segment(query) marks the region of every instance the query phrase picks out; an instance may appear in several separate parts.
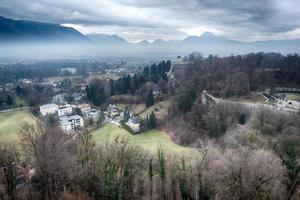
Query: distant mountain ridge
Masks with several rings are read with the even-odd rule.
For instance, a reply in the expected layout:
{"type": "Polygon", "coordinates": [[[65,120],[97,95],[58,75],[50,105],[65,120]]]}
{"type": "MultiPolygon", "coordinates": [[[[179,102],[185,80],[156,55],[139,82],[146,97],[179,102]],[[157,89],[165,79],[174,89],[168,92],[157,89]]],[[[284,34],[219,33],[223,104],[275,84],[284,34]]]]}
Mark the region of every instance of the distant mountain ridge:
{"type": "Polygon", "coordinates": [[[217,36],[212,33],[208,32],[204,32],[201,36],[191,36],[186,38],[182,41],[184,45],[185,44],[189,45],[206,44],[212,44],[217,45],[221,44],[226,45],[236,45],[244,43],[239,41],[227,39],[223,37],[217,36]]]}
{"type": "Polygon", "coordinates": [[[69,27],[65,27],[58,24],[46,23],[37,22],[33,21],[20,20],[16,20],[5,18],[0,16],[0,41],[5,41],[9,42],[14,41],[26,41],[33,42],[52,41],[63,42],[61,41],[68,42],[86,42],[90,41],[89,39],[78,31],[73,28],[69,27]]]}
{"type": "Polygon", "coordinates": [[[111,44],[118,45],[123,44],[121,45],[127,44],[125,45],[129,44],[128,41],[121,37],[117,35],[100,34],[87,34],[86,36],[89,38],[93,41],[97,43],[104,44],[111,44]]]}
{"type": "Polygon", "coordinates": [[[132,43],[117,35],[99,34],[92,34],[84,35],[75,29],[70,27],[66,27],[58,24],[35,22],[36,21],[16,20],[0,17],[0,42],[10,44],[14,42],[19,42],[23,41],[28,42],[56,42],[63,45],[66,43],[75,43],[82,42],[86,44],[91,45],[96,48],[105,48],[110,49],[114,54],[116,49],[127,53],[132,49],[139,53],[143,51],[148,53],[150,52],[159,53],[159,52],[175,54],[188,53],[195,51],[212,54],[219,54],[234,53],[232,54],[265,51],[272,52],[293,53],[298,52],[299,54],[300,39],[286,40],[273,40],[250,42],[246,42],[238,41],[215,35],[209,32],[205,32],[200,36],[190,36],[182,40],[169,40],[157,39],[151,42],[146,39],[136,43],[132,43]]]}

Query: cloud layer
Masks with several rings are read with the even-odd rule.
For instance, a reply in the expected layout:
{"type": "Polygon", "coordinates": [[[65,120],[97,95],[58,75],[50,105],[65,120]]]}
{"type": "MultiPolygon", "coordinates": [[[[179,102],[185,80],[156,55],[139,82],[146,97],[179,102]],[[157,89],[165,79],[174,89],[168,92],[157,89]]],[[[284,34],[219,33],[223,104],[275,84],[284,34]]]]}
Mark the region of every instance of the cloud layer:
{"type": "Polygon", "coordinates": [[[208,31],[233,39],[247,41],[251,41],[273,39],[285,39],[300,38],[300,7],[297,3],[298,0],[287,0],[283,1],[273,0],[253,0],[249,1],[239,0],[131,0],[91,0],[87,1],[79,0],[28,0],[24,1],[16,0],[0,0],[0,12],[2,16],[17,19],[21,19],[62,24],[73,27],[84,33],[98,33],[117,34],[131,41],[137,41],[145,39],[152,40],[159,38],[168,40],[173,39],[180,39],[192,35],[201,35],[203,32],[208,31]]]}

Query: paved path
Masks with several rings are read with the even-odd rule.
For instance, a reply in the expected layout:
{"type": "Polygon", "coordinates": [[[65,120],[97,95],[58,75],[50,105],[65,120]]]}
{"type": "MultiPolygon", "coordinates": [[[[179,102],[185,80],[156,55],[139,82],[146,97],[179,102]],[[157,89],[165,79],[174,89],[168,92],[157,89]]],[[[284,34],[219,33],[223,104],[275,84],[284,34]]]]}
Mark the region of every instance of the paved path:
{"type": "Polygon", "coordinates": [[[16,108],[4,110],[0,110],[0,113],[10,112],[15,111],[22,110],[26,110],[30,108],[31,107],[22,107],[20,108],[16,108]]]}
{"type": "Polygon", "coordinates": [[[203,92],[203,95],[206,97],[208,97],[214,101],[214,102],[219,103],[225,102],[229,103],[233,103],[243,105],[250,108],[257,109],[265,108],[267,109],[271,109],[283,112],[298,112],[299,110],[291,108],[285,107],[280,107],[276,105],[272,105],[260,103],[242,102],[235,101],[223,99],[221,98],[217,98],[206,92],[203,92]]]}

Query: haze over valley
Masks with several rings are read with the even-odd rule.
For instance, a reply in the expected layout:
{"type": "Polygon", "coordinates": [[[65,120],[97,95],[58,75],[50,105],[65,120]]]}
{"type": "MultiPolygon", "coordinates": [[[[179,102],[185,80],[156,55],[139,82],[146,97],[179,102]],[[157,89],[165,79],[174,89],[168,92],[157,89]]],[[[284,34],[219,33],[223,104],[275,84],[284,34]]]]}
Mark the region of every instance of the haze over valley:
{"type": "Polygon", "coordinates": [[[129,42],[125,39],[117,35],[113,35],[97,33],[93,33],[84,35],[75,29],[57,24],[36,22],[37,21],[16,20],[0,17],[0,41],[1,45],[0,50],[2,57],[10,57],[29,58],[33,55],[37,58],[52,58],[75,57],[100,57],[139,56],[168,56],[175,57],[178,55],[185,55],[196,50],[206,56],[210,54],[217,55],[243,54],[254,52],[276,52],[284,54],[299,52],[300,39],[271,40],[248,42],[244,42],[227,38],[222,36],[218,36],[210,32],[205,32],[199,36],[189,36],[181,40],[164,40],[157,38],[151,41],[145,40],[137,42],[129,42]]]}

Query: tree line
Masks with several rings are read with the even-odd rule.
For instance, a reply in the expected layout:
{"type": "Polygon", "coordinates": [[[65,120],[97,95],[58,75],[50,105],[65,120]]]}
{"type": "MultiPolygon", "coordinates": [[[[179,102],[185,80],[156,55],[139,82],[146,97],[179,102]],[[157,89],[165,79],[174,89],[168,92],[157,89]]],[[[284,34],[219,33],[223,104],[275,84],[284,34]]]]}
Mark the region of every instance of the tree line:
{"type": "Polygon", "coordinates": [[[288,191],[285,185],[285,176],[287,172],[280,159],[271,151],[240,147],[236,149],[228,148],[220,152],[220,146],[204,146],[194,154],[186,155],[180,155],[172,153],[160,146],[155,152],[149,152],[137,146],[129,145],[127,139],[119,136],[97,145],[90,134],[84,133],[80,134],[74,139],[54,127],[39,124],[34,126],[30,125],[25,126],[21,132],[21,153],[15,146],[0,146],[0,166],[4,168],[4,176],[6,180],[6,190],[1,197],[12,199],[60,199],[65,195],[78,199],[105,199],[109,200],[128,199],[149,199],[153,200],[164,199],[193,199],[197,200],[208,199],[284,199],[288,196],[288,191]],[[18,169],[24,169],[23,174],[31,173],[30,177],[25,175],[21,181],[18,169]]]}
{"type": "Polygon", "coordinates": [[[154,104],[154,99],[153,95],[152,86],[146,83],[154,83],[156,84],[160,82],[163,86],[168,79],[166,74],[170,69],[171,65],[171,61],[169,60],[167,61],[163,61],[157,64],[154,64],[150,67],[145,67],[142,73],[135,73],[133,76],[127,75],[121,77],[116,80],[110,79],[108,82],[95,79],[95,80],[91,81],[87,87],[86,91],[88,99],[97,106],[100,106],[107,100],[112,96],[130,94],[130,95],[139,96],[145,103],[147,107],[148,107],[154,104]]]}

